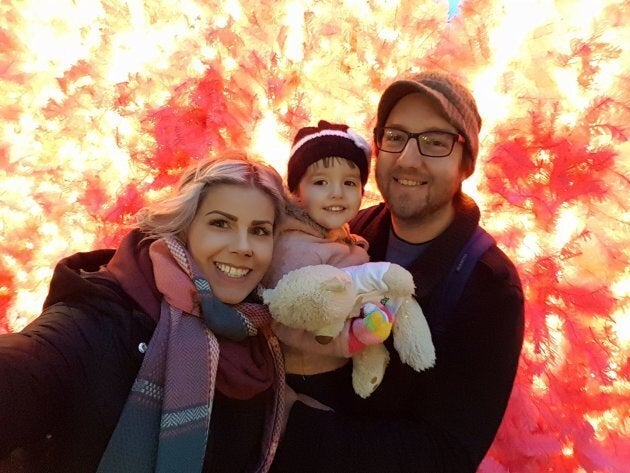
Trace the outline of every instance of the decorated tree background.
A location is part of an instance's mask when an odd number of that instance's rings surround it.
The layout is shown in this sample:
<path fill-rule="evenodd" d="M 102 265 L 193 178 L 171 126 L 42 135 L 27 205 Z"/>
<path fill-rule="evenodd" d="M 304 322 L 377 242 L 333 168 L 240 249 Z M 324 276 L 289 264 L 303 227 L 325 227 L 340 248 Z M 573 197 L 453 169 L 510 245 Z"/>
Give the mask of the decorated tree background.
<path fill-rule="evenodd" d="M 73 252 L 115 246 L 139 207 L 161 196 L 189 160 L 235 148 L 249 151 L 284 171 L 291 137 L 297 128 L 324 119 L 346 122 L 369 138 L 380 93 L 395 77 L 430 68 L 456 73 L 474 91 L 484 120 L 478 169 L 464 187 L 482 206 L 484 224 L 518 266 L 526 292 L 526 337 L 514 391 L 502 427 L 481 468 L 481 472 L 624 471 L 630 463 L 630 353 L 629 178 L 630 76 L 629 72 L 630 8 L 625 0 L 464 1 L 457 5 L 437 0 L 253 1 L 243 0 L 91 0 L 75 1 L 0 0 L 0 333 L 19 330 L 39 313 L 56 260 Z M 366 205 L 379 199 L 373 180 L 369 181 Z"/>

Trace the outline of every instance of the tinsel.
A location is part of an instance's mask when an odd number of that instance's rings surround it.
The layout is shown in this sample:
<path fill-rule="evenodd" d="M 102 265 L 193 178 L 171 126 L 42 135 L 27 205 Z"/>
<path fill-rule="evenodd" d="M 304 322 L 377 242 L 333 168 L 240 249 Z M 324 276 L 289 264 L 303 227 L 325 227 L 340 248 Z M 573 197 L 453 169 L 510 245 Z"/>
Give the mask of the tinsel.
<path fill-rule="evenodd" d="M 91 0 L 75 1 L 0 0 L 0 333 L 20 329 L 39 313 L 55 261 L 73 252 L 115 246 L 139 207 L 162 196 L 189 161 L 230 149 L 241 149 L 266 160 L 284 172 L 294 130 L 322 119 L 347 123 L 369 139 L 380 92 L 396 77 L 430 67 L 455 73 L 474 91 L 484 120 L 478 168 L 464 187 L 483 207 L 483 223 L 518 267 L 526 293 L 526 337 L 514 390 L 501 428 L 480 472 L 622 472 L 630 466 L 630 265 L 629 178 L 630 76 L 629 72 L 630 12 L 627 1 L 539 0 L 504 2 L 487 0 L 454 2 L 431 0 L 258 1 L 236 0 Z M 379 200 L 373 178 L 368 185 L 365 205 Z"/>

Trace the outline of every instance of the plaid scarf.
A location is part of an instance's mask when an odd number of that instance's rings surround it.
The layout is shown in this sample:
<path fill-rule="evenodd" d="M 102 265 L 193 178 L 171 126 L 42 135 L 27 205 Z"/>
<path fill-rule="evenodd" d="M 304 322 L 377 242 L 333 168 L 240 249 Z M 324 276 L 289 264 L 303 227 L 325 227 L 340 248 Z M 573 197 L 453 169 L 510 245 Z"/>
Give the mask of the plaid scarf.
<path fill-rule="evenodd" d="M 158 239 L 150 247 L 156 285 L 164 297 L 160 317 L 141 366 L 119 420 L 98 468 L 98 473 L 130 472 L 145 473 L 201 472 L 203 468 L 220 357 L 220 344 L 215 335 L 232 342 L 232 347 L 261 331 L 265 338 L 272 356 L 275 373 L 274 380 L 255 380 L 241 389 L 250 390 L 252 395 L 274 384 L 274 404 L 267 409 L 267 426 L 261 444 L 261 460 L 255 472 L 268 472 L 278 445 L 284 404 L 284 369 L 280 345 L 268 326 L 270 318 L 267 308 L 259 304 L 243 303 L 229 307 L 214 298 L 210 287 L 182 243 L 175 239 Z M 229 355 L 221 354 L 224 360 Z"/>

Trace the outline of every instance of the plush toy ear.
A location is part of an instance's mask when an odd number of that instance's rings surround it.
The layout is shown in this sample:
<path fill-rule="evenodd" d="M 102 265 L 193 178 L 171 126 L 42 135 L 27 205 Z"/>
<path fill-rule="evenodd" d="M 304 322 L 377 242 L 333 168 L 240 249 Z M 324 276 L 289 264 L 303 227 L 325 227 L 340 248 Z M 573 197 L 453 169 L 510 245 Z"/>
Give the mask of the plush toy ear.
<path fill-rule="evenodd" d="M 434 366 L 436 357 L 430 330 L 428 324 L 420 306 L 412 296 L 403 301 L 396 315 L 393 331 L 394 346 L 399 354 L 401 361 L 410 366 L 416 371 L 421 371 Z"/>
<path fill-rule="evenodd" d="M 397 264 L 392 263 L 387 272 L 384 273 L 382 279 L 383 283 L 387 286 L 389 295 L 392 297 L 408 297 L 413 294 L 414 294 L 415 286 L 411 273 Z"/>
<path fill-rule="evenodd" d="M 339 275 L 338 276 L 334 276 L 327 280 L 322 283 L 322 289 L 331 292 L 342 292 L 346 291 L 349 286 L 351 282 L 349 278 L 343 277 Z"/>

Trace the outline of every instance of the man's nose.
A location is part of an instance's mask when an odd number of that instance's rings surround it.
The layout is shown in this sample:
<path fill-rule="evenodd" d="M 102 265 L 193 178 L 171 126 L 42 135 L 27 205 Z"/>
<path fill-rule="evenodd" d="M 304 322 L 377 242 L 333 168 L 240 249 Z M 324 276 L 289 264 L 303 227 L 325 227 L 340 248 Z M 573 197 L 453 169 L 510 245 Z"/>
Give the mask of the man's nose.
<path fill-rule="evenodd" d="M 422 156 L 419 150 L 419 145 L 417 137 L 411 137 L 407 142 L 405 146 L 398 157 L 397 161 L 399 165 L 410 167 L 414 167 L 421 166 L 423 161 Z"/>

